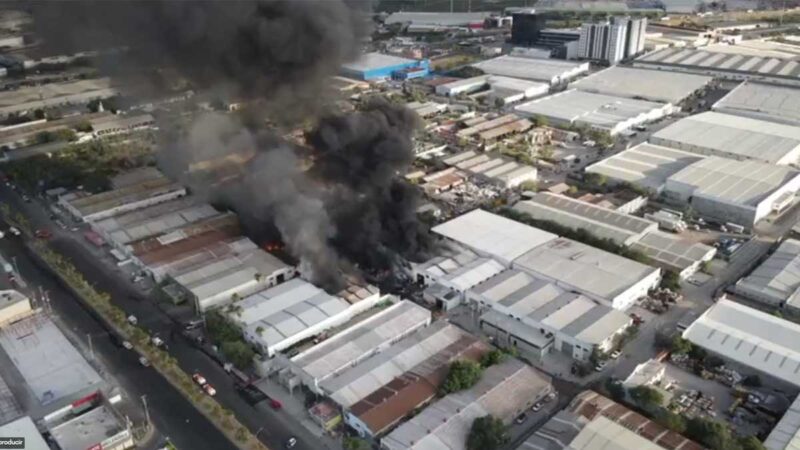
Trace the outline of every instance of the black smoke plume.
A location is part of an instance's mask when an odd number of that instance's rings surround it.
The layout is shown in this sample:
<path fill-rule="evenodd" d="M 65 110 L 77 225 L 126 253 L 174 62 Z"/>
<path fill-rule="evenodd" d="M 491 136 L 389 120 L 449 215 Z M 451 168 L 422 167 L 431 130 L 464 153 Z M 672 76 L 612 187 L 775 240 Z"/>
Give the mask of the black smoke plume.
<path fill-rule="evenodd" d="M 341 288 L 341 272 L 356 266 L 374 271 L 392 269 L 396 254 L 417 255 L 426 248 L 427 236 L 415 217 L 418 192 L 401 177 L 413 159 L 411 136 L 417 126 L 417 116 L 404 108 L 377 100 L 353 115 L 318 115 L 330 75 L 335 75 L 343 63 L 358 57 L 360 44 L 367 31 L 363 5 L 341 0 L 261 1 L 155 1 L 53 2 L 34 3 L 32 9 L 38 33 L 53 52 L 68 52 L 105 47 L 126 49 L 115 73 L 165 67 L 175 71 L 197 90 L 262 100 L 266 107 L 262 112 L 275 122 L 292 123 L 309 120 L 317 125 L 306 135 L 314 163 L 309 168 L 295 146 L 256 124 L 262 121 L 243 122 L 230 115 L 212 114 L 199 118 L 185 129 L 171 133 L 158 157 L 162 170 L 188 184 L 194 192 L 235 209 L 251 228 L 275 228 L 308 277 L 330 290 Z"/>

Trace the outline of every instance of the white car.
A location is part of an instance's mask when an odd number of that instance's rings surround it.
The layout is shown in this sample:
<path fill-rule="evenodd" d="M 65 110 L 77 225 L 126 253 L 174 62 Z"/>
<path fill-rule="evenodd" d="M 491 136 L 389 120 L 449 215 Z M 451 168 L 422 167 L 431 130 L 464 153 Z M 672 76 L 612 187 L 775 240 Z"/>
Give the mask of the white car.
<path fill-rule="evenodd" d="M 122 345 L 125 349 L 129 350 L 133 349 L 133 346 L 131 342 L 127 341 L 123 341 L 122 344 Z"/>
<path fill-rule="evenodd" d="M 154 336 L 151 340 L 151 343 L 156 347 L 160 347 L 164 345 L 164 341 L 159 337 L 158 336 Z"/>
<path fill-rule="evenodd" d="M 127 321 L 132 325 L 136 325 L 138 322 L 138 320 L 136 316 L 135 315 L 131 315 L 127 317 Z"/>
<path fill-rule="evenodd" d="M 604 369 L 607 364 L 607 362 L 605 361 L 599 361 L 595 367 L 595 371 L 600 372 Z"/>
<path fill-rule="evenodd" d="M 20 236 L 21 235 L 21 231 L 15 227 L 10 227 L 9 230 L 12 234 L 16 236 Z"/>
<path fill-rule="evenodd" d="M 214 387 L 209 384 L 205 384 L 203 387 L 203 389 L 208 395 L 213 397 L 214 396 L 216 395 L 216 391 Z"/>
<path fill-rule="evenodd" d="M 204 386 L 207 384 L 207 380 L 201 375 L 199 373 L 195 373 L 192 377 L 192 378 L 200 387 Z"/>
<path fill-rule="evenodd" d="M 610 354 L 610 358 L 615 359 L 616 359 L 621 355 L 621 351 L 619 350 L 615 350 Z"/>
<path fill-rule="evenodd" d="M 139 358 L 139 360 L 140 364 L 145 367 L 149 367 L 150 365 L 150 363 L 148 359 L 143 356 Z"/>

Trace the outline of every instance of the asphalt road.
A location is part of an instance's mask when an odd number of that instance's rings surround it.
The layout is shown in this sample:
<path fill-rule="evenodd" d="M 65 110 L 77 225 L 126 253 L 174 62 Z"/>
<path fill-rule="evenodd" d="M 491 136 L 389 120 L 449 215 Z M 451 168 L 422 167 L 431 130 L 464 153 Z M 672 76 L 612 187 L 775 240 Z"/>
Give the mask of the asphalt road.
<path fill-rule="evenodd" d="M 79 336 L 91 335 L 94 354 L 104 363 L 105 368 L 111 372 L 129 398 L 136 400 L 146 395 L 151 420 L 164 436 L 168 436 L 179 449 L 196 449 L 223 450 L 236 448 L 219 432 L 187 401 L 152 368 L 144 368 L 138 362 L 138 356 L 134 353 L 120 348 L 111 343 L 106 328 L 84 309 L 82 304 L 56 281 L 51 274 L 34 263 L 19 238 L 7 237 L 0 241 L 2 252 L 10 257 L 16 257 L 16 264 L 23 278 L 32 286 L 40 286 L 49 293 L 54 313 Z"/>
<path fill-rule="evenodd" d="M 88 251 L 79 240 L 83 239 L 80 234 L 62 230 L 49 219 L 50 212 L 37 202 L 23 203 L 21 198 L 4 184 L 0 184 L 0 198 L 25 213 L 34 228 L 46 228 L 55 233 L 50 243 L 54 249 L 70 258 L 73 263 L 96 288 L 110 294 L 114 302 L 126 312 L 137 316 L 139 325 L 159 334 L 168 344 L 170 354 L 174 356 L 182 368 L 189 373 L 200 372 L 217 390 L 216 398 L 223 406 L 231 410 L 240 422 L 258 435 L 262 442 L 271 448 L 283 448 L 290 437 L 297 438 L 296 450 L 319 450 L 325 448 L 322 442 L 306 430 L 301 424 L 284 412 L 271 409 L 265 400 L 253 406 L 248 404 L 235 389 L 233 379 L 216 361 L 192 345 L 180 335 L 179 326 L 119 272 L 116 266 L 100 259 Z M 181 399 L 165 403 L 162 412 L 162 422 L 168 416 L 171 420 L 158 428 L 180 448 L 222 450 L 234 447 L 178 393 L 172 389 L 173 394 Z M 219 445 L 214 439 L 205 440 L 205 434 L 212 432 L 220 437 Z M 171 389 L 170 385 L 153 371 L 149 369 L 160 382 Z M 148 395 L 148 404 L 152 406 L 157 395 Z M 198 439 L 198 429 L 203 431 L 203 439 Z M 94 331 L 80 329 L 84 334 Z M 75 324 L 81 329 L 84 324 Z M 194 413 L 190 418 L 188 410 Z M 112 346 L 114 351 L 122 351 Z"/>

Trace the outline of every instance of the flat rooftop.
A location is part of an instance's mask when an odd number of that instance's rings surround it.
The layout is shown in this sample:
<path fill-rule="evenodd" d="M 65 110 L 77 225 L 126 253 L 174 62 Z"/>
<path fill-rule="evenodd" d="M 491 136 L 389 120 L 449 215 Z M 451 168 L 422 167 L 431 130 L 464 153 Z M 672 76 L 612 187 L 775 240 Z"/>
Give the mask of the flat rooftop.
<path fill-rule="evenodd" d="M 786 411 L 780 420 L 772 430 L 764 442 L 764 446 L 769 450 L 792 450 L 800 447 L 800 396 L 798 396 L 791 405 L 788 411 Z"/>
<path fill-rule="evenodd" d="M 89 449 L 108 438 L 116 435 L 125 429 L 117 416 L 105 405 L 101 405 L 49 430 L 52 437 L 62 449 Z"/>
<path fill-rule="evenodd" d="M 41 313 L 0 328 L 0 346 L 23 378 L 25 383 L 41 405 L 46 405 L 101 387 L 103 380 L 51 320 Z"/>
<path fill-rule="evenodd" d="M 668 178 L 688 166 L 704 158 L 694 153 L 686 152 L 647 143 L 642 143 L 589 166 L 584 170 L 588 173 L 594 173 L 603 175 L 610 179 L 634 184 L 656 192 L 660 191 Z"/>
<path fill-rule="evenodd" d="M 566 91 L 524 103 L 515 107 L 517 113 L 527 116 L 544 116 L 571 123 L 580 122 L 603 128 L 612 128 L 623 122 L 664 109 L 666 105 L 649 101 L 600 94 L 571 89 Z"/>
<path fill-rule="evenodd" d="M 600 299 L 611 300 L 615 297 L 658 270 L 647 265 L 565 238 L 559 238 L 550 241 L 524 254 L 514 261 L 514 266 L 559 283 Z"/>
<path fill-rule="evenodd" d="M 544 192 L 540 192 L 529 200 L 520 201 L 514 205 L 513 209 L 525 213 L 538 220 L 549 220 L 574 229 L 584 229 L 597 236 L 603 238 L 611 239 L 620 244 L 626 244 L 639 237 L 646 232 L 657 229 L 657 223 L 639 217 L 609 209 L 561 195 Z"/>
<path fill-rule="evenodd" d="M 677 104 L 712 81 L 713 77 L 691 74 L 617 66 L 597 72 L 570 84 L 570 88 L 577 89 L 581 91 L 631 98 L 637 98 L 652 101 Z"/>
<path fill-rule="evenodd" d="M 317 380 L 322 381 L 347 369 L 353 363 L 375 352 L 378 347 L 403 337 L 417 329 L 430 323 L 431 317 L 430 311 L 407 300 L 403 300 L 339 333 L 323 342 L 292 358 L 293 363 L 311 377 Z"/>
<path fill-rule="evenodd" d="M 483 210 L 477 209 L 439 225 L 431 230 L 440 235 L 460 243 L 481 253 L 497 257 L 501 262 L 508 263 L 527 252 L 545 243 L 556 239 L 556 235 Z"/>
<path fill-rule="evenodd" d="M 460 266 L 454 259 L 447 257 L 437 257 L 427 263 L 427 267 L 424 271 L 439 280 L 446 280 L 448 284 L 454 286 L 460 291 L 464 291 L 474 286 L 484 280 L 505 270 L 506 266 L 490 258 L 477 258 Z"/>
<path fill-rule="evenodd" d="M 116 243 L 122 245 L 157 235 L 164 234 L 189 224 L 210 218 L 221 213 L 208 204 L 200 203 L 194 196 L 187 196 L 176 200 L 158 204 L 150 207 L 95 222 L 94 227 L 107 235 Z"/>
<path fill-rule="evenodd" d="M 726 53 L 717 51 L 712 52 L 687 48 L 667 48 L 646 54 L 635 60 L 635 66 L 671 66 L 700 71 L 718 71 L 749 76 L 779 80 L 800 81 L 800 62 L 792 59 L 784 59 L 747 54 Z M 729 46 L 733 48 L 738 46 Z"/>
<path fill-rule="evenodd" d="M 505 185 L 512 182 L 519 177 L 527 175 L 535 177 L 537 172 L 535 167 L 517 162 L 511 158 L 498 153 L 477 153 L 470 150 L 445 159 L 445 163 L 467 172 L 473 176 L 482 177 L 491 181 L 501 182 Z M 479 134 L 482 139 L 492 139 L 498 135 L 505 134 L 509 132 L 516 131 L 515 126 L 519 121 L 491 129 Z M 526 119 L 520 119 L 527 123 L 519 130 L 531 128 L 532 124 Z"/>
<path fill-rule="evenodd" d="M 768 196 L 788 182 L 800 175 L 800 172 L 796 171 L 784 166 L 779 166 L 753 161 L 740 161 L 717 157 L 708 157 L 685 168 L 670 177 L 667 183 L 667 190 L 672 183 L 693 187 L 693 195 L 722 200 L 734 204 L 755 207 Z"/>
<path fill-rule="evenodd" d="M 800 151 L 800 128 L 751 118 L 709 111 L 684 118 L 654 133 L 651 139 L 653 143 L 670 146 L 691 152 L 695 148 L 726 154 L 734 155 L 739 158 L 753 159 L 774 164 L 797 164 Z"/>
<path fill-rule="evenodd" d="M 16 111 L 50 106 L 60 103 L 78 103 L 83 100 L 88 101 L 95 98 L 116 96 L 117 90 L 112 85 L 110 78 L 98 78 L 58 83 L 49 83 L 0 92 L 0 113 L 5 114 Z"/>
<path fill-rule="evenodd" d="M 752 296 L 757 299 L 765 297 L 771 299 L 777 304 L 791 300 L 793 301 L 791 306 L 800 307 L 800 299 L 795 298 L 800 287 L 800 241 L 793 239 L 786 239 L 773 254 L 772 254 L 752 272 L 737 283 L 735 290 L 745 296 Z"/>
<path fill-rule="evenodd" d="M 719 300 L 682 333 L 684 338 L 705 349 L 746 366 L 780 379 L 800 388 L 800 350 L 796 347 L 800 339 L 800 325 L 794 323 L 729 300 Z"/>
<path fill-rule="evenodd" d="M 556 413 L 556 415 L 547 421 L 525 440 L 516 450 L 564 450 L 581 431 L 588 421 L 563 410 Z"/>
<path fill-rule="evenodd" d="M 771 84 L 752 82 L 743 82 L 712 106 L 713 110 L 724 113 L 738 115 L 796 126 L 800 126 L 800 89 Z"/>
<path fill-rule="evenodd" d="M 557 77 L 570 77 L 582 72 L 588 71 L 588 64 L 550 59 L 539 59 L 510 56 L 506 55 L 472 64 L 472 66 L 481 70 L 487 74 L 539 81 L 550 82 Z"/>
<path fill-rule="evenodd" d="M 237 303 L 240 312 L 230 315 L 231 319 L 252 330 L 270 346 L 276 344 L 347 310 L 350 304 L 343 299 L 329 295 L 321 289 L 302 279 L 296 278 L 246 297 Z"/>
<path fill-rule="evenodd" d="M 375 52 L 362 55 L 357 61 L 346 63 L 342 66 L 346 71 L 360 72 L 364 72 L 372 70 L 412 63 L 416 63 L 416 60 Z"/>
<path fill-rule="evenodd" d="M 549 281 L 536 278 L 527 273 L 516 270 L 510 270 L 491 278 L 472 289 L 470 296 L 476 295 L 482 301 L 502 313 L 509 314 L 531 326 L 538 327 L 542 325 L 586 343 L 599 344 L 629 324 L 631 319 L 625 314 L 580 295 L 566 290 Z"/>

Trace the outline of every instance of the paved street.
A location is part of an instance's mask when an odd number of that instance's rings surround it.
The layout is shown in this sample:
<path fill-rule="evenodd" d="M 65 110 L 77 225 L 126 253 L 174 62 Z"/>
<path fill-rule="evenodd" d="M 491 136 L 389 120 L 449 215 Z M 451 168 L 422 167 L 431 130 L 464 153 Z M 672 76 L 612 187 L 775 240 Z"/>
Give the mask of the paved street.
<path fill-rule="evenodd" d="M 17 208 L 23 210 L 34 228 L 44 227 L 55 233 L 51 243 L 54 249 L 70 258 L 75 265 L 95 287 L 110 294 L 114 302 L 129 314 L 137 315 L 140 325 L 161 336 L 168 344 L 170 353 L 175 356 L 182 368 L 189 373 L 200 372 L 217 390 L 217 399 L 224 406 L 234 412 L 235 416 L 267 445 L 272 448 L 282 448 L 290 437 L 296 437 L 298 442 L 295 448 L 314 450 L 328 448 L 294 419 L 283 412 L 273 410 L 264 402 L 251 406 L 235 391 L 232 377 L 214 360 L 196 348 L 179 334 L 180 327 L 156 305 L 154 301 L 141 292 L 106 255 L 89 251 L 81 234 L 63 230 L 52 223 L 49 217 L 50 213 L 37 202 L 25 203 L 4 184 L 0 188 L 0 196 Z M 178 437 L 172 436 L 180 429 L 190 435 L 198 426 L 188 426 L 194 419 L 190 419 L 186 426 L 176 427 L 176 423 L 169 423 L 163 429 L 164 434 L 170 436 L 179 448 L 204 449 L 230 448 L 231 444 L 226 442 L 225 446 L 211 446 L 206 442 L 195 442 L 185 446 L 180 445 Z M 196 415 L 200 416 L 187 401 L 181 399 L 182 403 Z M 145 369 L 159 378 L 152 369 Z M 206 422 L 205 428 L 214 428 Z M 161 413 L 171 414 L 169 410 Z M 92 331 L 81 331 L 85 334 Z M 222 439 L 222 435 L 215 431 Z"/>

